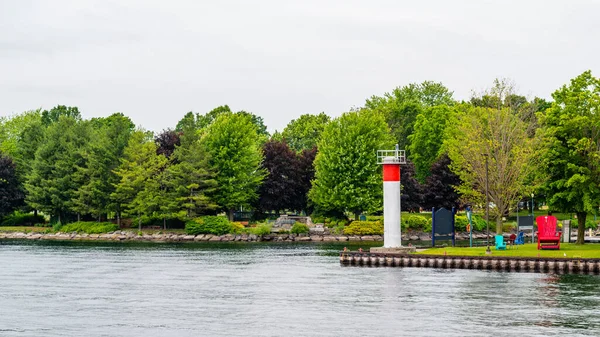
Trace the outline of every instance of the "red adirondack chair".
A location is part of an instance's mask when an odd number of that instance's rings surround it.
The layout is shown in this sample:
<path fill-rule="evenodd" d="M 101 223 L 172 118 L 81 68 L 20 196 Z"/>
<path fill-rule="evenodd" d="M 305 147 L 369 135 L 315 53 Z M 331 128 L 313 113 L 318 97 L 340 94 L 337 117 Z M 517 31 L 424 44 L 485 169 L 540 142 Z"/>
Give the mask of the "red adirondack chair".
<path fill-rule="evenodd" d="M 538 250 L 543 249 L 560 249 L 560 244 L 561 232 L 557 231 L 557 221 L 556 217 L 552 216 L 537 216 L 536 221 L 538 228 Z"/>

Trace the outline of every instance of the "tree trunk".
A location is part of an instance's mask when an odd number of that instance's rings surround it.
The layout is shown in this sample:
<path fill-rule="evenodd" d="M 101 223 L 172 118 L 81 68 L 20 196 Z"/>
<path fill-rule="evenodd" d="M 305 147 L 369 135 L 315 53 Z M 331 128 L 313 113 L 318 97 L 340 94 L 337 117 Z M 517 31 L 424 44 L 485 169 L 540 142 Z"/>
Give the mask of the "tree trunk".
<path fill-rule="evenodd" d="M 577 215 L 578 223 L 578 235 L 577 239 L 576 244 L 584 244 L 585 226 L 587 213 L 585 212 L 577 212 L 576 215 Z"/>
<path fill-rule="evenodd" d="M 36 209 L 34 209 L 34 216 L 37 217 L 38 215 L 38 210 Z"/>
<path fill-rule="evenodd" d="M 138 223 L 138 229 L 140 232 L 142 228 L 141 219 L 141 218 L 139 218 Z"/>
<path fill-rule="evenodd" d="M 233 209 L 229 209 L 227 212 L 227 215 L 230 222 L 233 222 L 233 215 L 234 211 Z"/>
<path fill-rule="evenodd" d="M 502 217 L 500 216 L 499 215 L 496 219 L 496 234 L 503 234 L 503 226 Z"/>
<path fill-rule="evenodd" d="M 77 221 L 80 222 L 80 213 L 77 213 Z"/>
<path fill-rule="evenodd" d="M 119 227 L 120 229 L 121 227 L 121 223 L 120 214 L 117 210 L 116 214 L 117 216 L 117 224 Z"/>
<path fill-rule="evenodd" d="M 163 229 L 166 230 L 167 229 L 166 226 L 166 217 L 163 217 Z"/>
<path fill-rule="evenodd" d="M 354 214 L 354 220 L 357 221 L 359 220 L 360 213 L 359 211 L 355 211 Z"/>

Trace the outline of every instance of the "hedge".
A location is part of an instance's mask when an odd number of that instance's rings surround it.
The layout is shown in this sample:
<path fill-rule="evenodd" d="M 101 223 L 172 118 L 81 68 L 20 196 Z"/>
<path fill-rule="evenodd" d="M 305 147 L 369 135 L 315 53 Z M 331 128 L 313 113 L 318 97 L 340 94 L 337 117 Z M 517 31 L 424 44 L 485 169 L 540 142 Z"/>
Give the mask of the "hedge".
<path fill-rule="evenodd" d="M 344 235 L 383 235 L 384 228 L 383 227 L 383 223 L 379 221 L 352 221 L 344 230 Z"/>
<path fill-rule="evenodd" d="M 118 225 L 112 223 L 104 222 L 87 222 L 81 221 L 67 224 L 60 226 L 56 226 L 55 229 L 59 231 L 67 233 L 72 232 L 84 233 L 91 234 L 99 234 L 117 231 L 119 229 Z"/>
<path fill-rule="evenodd" d="M 185 226 L 185 230 L 187 234 L 191 235 L 206 234 L 221 235 L 226 234 L 232 232 L 234 228 L 226 217 L 220 216 L 202 216 L 204 217 L 197 218 L 187 222 Z"/>

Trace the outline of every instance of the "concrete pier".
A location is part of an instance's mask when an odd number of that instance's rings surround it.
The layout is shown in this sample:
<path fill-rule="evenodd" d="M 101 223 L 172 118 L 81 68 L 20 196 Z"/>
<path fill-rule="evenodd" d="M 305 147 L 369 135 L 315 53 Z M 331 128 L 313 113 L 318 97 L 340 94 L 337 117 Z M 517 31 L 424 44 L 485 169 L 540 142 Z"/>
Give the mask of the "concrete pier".
<path fill-rule="evenodd" d="M 340 252 L 340 263 L 344 266 L 366 266 L 399 267 L 434 268 L 449 269 L 466 269 L 489 270 L 511 272 L 536 272 L 566 274 L 600 274 L 600 259 L 574 258 L 515 257 L 471 256 L 452 256 L 378 253 L 360 252 Z"/>

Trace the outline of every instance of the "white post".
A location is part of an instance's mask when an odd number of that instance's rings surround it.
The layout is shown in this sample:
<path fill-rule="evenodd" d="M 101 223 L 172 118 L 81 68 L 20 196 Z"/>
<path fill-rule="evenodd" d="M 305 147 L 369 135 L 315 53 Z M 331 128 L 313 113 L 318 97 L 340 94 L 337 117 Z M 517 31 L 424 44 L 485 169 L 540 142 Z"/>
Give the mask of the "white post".
<path fill-rule="evenodd" d="M 383 158 L 383 179 L 384 205 L 384 248 L 396 248 L 401 247 L 401 227 L 400 223 L 401 219 L 401 212 L 400 177 L 400 164 L 396 158 Z"/>

